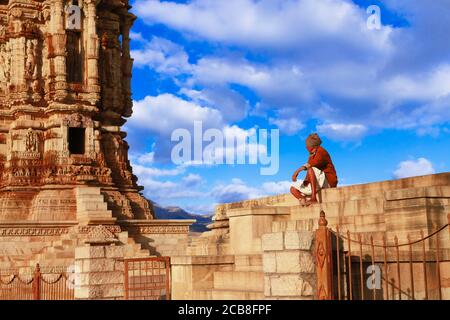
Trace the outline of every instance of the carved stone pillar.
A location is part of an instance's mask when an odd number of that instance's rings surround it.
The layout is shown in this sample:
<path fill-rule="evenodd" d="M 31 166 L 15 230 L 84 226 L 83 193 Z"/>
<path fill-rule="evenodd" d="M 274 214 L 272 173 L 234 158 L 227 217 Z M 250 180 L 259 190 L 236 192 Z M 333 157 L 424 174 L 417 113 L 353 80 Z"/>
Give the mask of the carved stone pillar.
<path fill-rule="evenodd" d="M 10 97 L 12 104 L 18 104 L 25 103 L 27 98 L 27 92 L 25 76 L 25 66 L 26 58 L 25 54 L 26 50 L 26 39 L 22 33 L 23 27 L 23 10 L 17 7 L 12 7 L 8 19 L 8 44 L 10 56 L 10 81 L 9 85 Z"/>
<path fill-rule="evenodd" d="M 99 48 L 99 38 L 96 32 L 96 7 L 95 0 L 85 0 L 86 9 L 86 17 L 87 21 L 86 24 L 87 28 L 86 29 L 85 34 L 88 40 L 87 43 L 87 62 L 88 66 L 87 73 L 88 77 L 87 79 L 87 83 L 89 95 L 89 101 L 93 106 L 99 101 L 100 97 L 99 73 L 98 70 Z"/>
<path fill-rule="evenodd" d="M 123 116 L 127 117 L 131 116 L 132 112 L 131 84 L 133 60 L 130 55 L 130 30 L 136 18 L 134 15 L 127 13 L 124 18 L 121 26 L 122 40 L 122 59 L 121 63 L 122 67 L 122 85 L 123 103 L 124 101 L 123 110 Z"/>
<path fill-rule="evenodd" d="M 52 44 L 54 51 L 54 65 L 55 69 L 54 71 L 55 79 L 54 77 L 55 93 L 55 99 L 58 101 L 62 101 L 66 99 L 67 95 L 67 90 L 66 57 L 66 42 L 67 38 L 64 27 L 64 15 L 63 0 L 54 0 L 54 5 L 52 15 L 52 22 L 51 24 L 53 33 L 52 38 Z"/>

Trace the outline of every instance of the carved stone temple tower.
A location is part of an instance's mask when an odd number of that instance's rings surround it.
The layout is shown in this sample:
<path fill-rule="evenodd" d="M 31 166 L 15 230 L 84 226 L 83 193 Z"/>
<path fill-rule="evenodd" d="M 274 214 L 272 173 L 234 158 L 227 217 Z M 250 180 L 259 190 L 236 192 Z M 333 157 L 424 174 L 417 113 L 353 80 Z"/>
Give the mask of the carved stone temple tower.
<path fill-rule="evenodd" d="M 129 12 L 130 7 L 127 0 L 0 0 L 0 264 L 26 265 L 47 259 L 46 252 L 54 259 L 72 259 L 74 248 L 99 225 L 126 243 L 133 242 L 132 238 L 139 238 L 144 247 L 158 254 L 158 239 L 168 234 L 187 235 L 189 222 L 155 220 L 151 203 L 142 196 L 128 159 L 128 145 L 121 127 L 132 113 L 132 105 L 130 85 L 132 65 L 129 32 L 136 17 Z M 64 242 L 64 246 L 57 246 L 55 241 Z M 63 248 L 55 254 L 53 247 Z"/>

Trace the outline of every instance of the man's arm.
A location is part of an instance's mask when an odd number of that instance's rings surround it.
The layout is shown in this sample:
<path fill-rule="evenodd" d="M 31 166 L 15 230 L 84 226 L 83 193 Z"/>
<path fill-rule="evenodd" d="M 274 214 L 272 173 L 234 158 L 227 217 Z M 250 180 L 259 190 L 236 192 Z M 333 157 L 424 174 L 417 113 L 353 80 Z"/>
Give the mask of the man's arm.
<path fill-rule="evenodd" d="M 293 175 L 292 177 L 292 181 L 296 182 L 297 180 L 297 178 L 300 172 L 308 169 L 309 168 L 305 166 L 309 164 L 306 164 L 296 170 Z"/>

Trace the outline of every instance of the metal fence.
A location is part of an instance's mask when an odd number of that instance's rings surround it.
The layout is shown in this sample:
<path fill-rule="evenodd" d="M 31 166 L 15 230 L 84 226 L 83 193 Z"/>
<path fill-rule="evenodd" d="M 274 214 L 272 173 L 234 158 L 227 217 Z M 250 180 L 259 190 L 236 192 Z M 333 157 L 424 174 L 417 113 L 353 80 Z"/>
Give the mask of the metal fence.
<path fill-rule="evenodd" d="M 450 263 L 448 257 L 442 260 L 442 250 L 440 246 L 439 236 L 448 231 L 449 227 L 448 223 L 430 234 L 425 236 L 422 230 L 419 238 L 413 241 L 408 234 L 405 241 L 400 243 L 396 235 L 389 243 L 385 235 L 380 241 L 376 242 L 373 236 L 363 238 L 361 233 L 341 232 L 338 225 L 335 231 L 327 227 L 328 222 L 325 217 L 325 213 L 321 210 L 319 222 L 319 227 L 316 232 L 317 293 L 317 299 L 358 300 L 411 300 L 426 299 L 441 300 L 443 296 L 441 270 L 444 263 Z"/>
<path fill-rule="evenodd" d="M 70 279 L 70 275 L 64 272 L 57 272 L 51 271 L 42 273 L 38 263 L 33 272 L 25 272 L 21 273 L 17 270 L 2 270 L 0 273 L 0 300 L 74 300 L 74 281 Z"/>
<path fill-rule="evenodd" d="M 125 300 L 170 300 L 171 296 L 170 281 L 170 257 L 150 257 L 146 258 L 126 259 L 124 263 L 125 275 Z"/>

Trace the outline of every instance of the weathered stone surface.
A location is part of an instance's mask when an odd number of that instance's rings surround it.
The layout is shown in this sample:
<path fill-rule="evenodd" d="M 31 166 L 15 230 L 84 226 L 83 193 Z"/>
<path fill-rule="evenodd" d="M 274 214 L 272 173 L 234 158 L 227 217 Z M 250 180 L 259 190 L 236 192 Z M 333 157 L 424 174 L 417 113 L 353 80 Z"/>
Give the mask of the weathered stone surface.
<path fill-rule="evenodd" d="M 82 273 L 80 276 L 80 284 L 83 285 L 91 285 L 122 284 L 123 286 L 124 280 L 124 276 L 123 272 L 91 272 L 89 273 Z"/>
<path fill-rule="evenodd" d="M 271 296 L 271 292 L 270 277 L 266 275 L 265 277 L 264 275 L 264 293 L 265 297 L 269 297 Z"/>
<path fill-rule="evenodd" d="M 101 258 L 97 259 L 87 259 L 83 261 L 82 273 L 83 272 L 106 272 L 115 271 L 115 266 L 116 262 L 115 261 L 111 259 L 106 259 Z"/>
<path fill-rule="evenodd" d="M 309 296 L 313 294 L 313 290 L 310 284 L 306 280 L 302 279 L 300 275 L 281 275 L 277 276 L 270 276 L 271 292 L 272 296 Z"/>
<path fill-rule="evenodd" d="M 285 249 L 289 249 L 310 250 L 313 242 L 314 237 L 314 233 L 313 232 L 305 231 L 286 231 L 284 240 L 285 242 Z"/>
<path fill-rule="evenodd" d="M 84 246 L 82 247 L 77 247 L 75 250 L 75 259 L 87 259 L 104 258 L 105 256 L 105 250 L 103 246 Z"/>
<path fill-rule="evenodd" d="M 107 246 L 109 247 L 105 247 L 105 254 L 107 258 L 123 258 L 124 256 L 124 250 L 123 246 Z"/>
<path fill-rule="evenodd" d="M 276 254 L 273 252 L 265 252 L 263 255 L 263 271 L 266 273 L 272 273 L 276 272 L 277 268 L 275 267 L 277 266 L 276 259 Z"/>
<path fill-rule="evenodd" d="M 279 252 L 276 252 L 276 267 L 277 273 L 296 273 L 300 272 L 300 260 L 299 251 L 283 251 Z"/>
<path fill-rule="evenodd" d="M 304 273 L 315 273 L 315 263 L 314 258 L 311 252 L 305 252 L 301 251 L 300 253 L 299 251 L 299 272 Z"/>
<path fill-rule="evenodd" d="M 276 233 L 272 233 L 264 234 L 261 239 L 262 239 L 262 250 L 265 251 L 283 250 L 284 246 L 284 236 L 282 232 L 278 232 Z"/>

